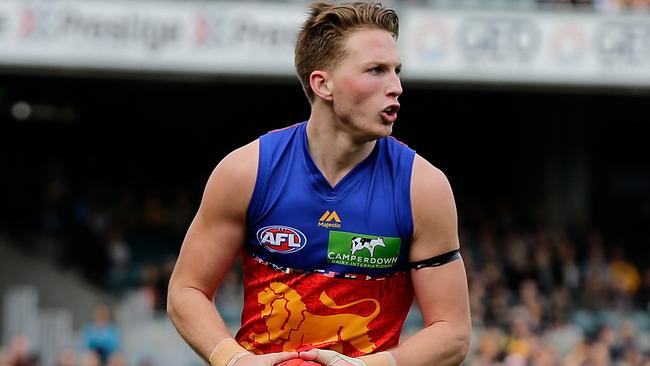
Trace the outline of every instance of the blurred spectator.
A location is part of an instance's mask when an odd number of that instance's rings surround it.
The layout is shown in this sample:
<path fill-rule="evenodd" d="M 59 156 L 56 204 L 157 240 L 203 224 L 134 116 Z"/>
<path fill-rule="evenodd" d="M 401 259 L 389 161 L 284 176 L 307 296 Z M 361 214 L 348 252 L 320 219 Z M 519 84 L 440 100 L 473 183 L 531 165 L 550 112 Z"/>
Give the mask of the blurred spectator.
<path fill-rule="evenodd" d="M 509 334 L 506 340 L 506 364 L 520 364 L 525 365 L 538 345 L 538 340 L 533 331 L 530 316 L 523 308 L 515 308 L 510 311 L 510 323 Z"/>
<path fill-rule="evenodd" d="M 161 229 L 168 223 L 169 215 L 162 202 L 159 196 L 155 194 L 149 193 L 146 198 L 143 209 L 143 219 L 145 227 L 152 229 Z"/>
<path fill-rule="evenodd" d="M 588 349 L 587 347 L 586 357 L 583 363 L 581 363 L 581 366 L 609 366 L 613 363 L 609 352 L 608 345 L 600 341 L 596 341 L 589 345 Z"/>
<path fill-rule="evenodd" d="M 602 237 L 600 233 L 594 232 L 589 237 L 589 247 L 588 257 L 583 266 L 582 270 L 584 281 L 584 290 L 582 296 L 582 304 L 587 307 L 593 310 L 602 309 L 606 306 L 608 299 L 608 289 L 610 281 L 610 276 L 609 267 L 605 259 L 604 245 Z"/>
<path fill-rule="evenodd" d="M 558 268 L 557 269 L 560 273 L 561 280 L 560 285 L 567 289 L 573 297 L 577 294 L 580 284 L 580 271 L 576 261 L 576 253 L 575 246 L 572 242 L 565 238 L 559 240 L 556 247 L 558 260 L 557 263 Z"/>
<path fill-rule="evenodd" d="M 485 286 L 483 278 L 480 276 L 474 276 L 469 282 L 469 297 L 472 322 L 474 326 L 486 326 L 487 306 L 486 302 L 487 300 Z"/>
<path fill-rule="evenodd" d="M 610 359 L 613 360 L 617 358 L 616 341 L 616 330 L 611 326 L 605 323 L 598 332 L 596 342 L 606 349 Z"/>
<path fill-rule="evenodd" d="M 82 354 L 79 366 L 100 366 L 104 364 L 103 362 L 102 364 L 101 358 L 99 353 L 93 350 L 87 350 Z"/>
<path fill-rule="evenodd" d="M 476 355 L 471 360 L 469 364 L 471 366 L 486 366 L 497 365 L 500 357 L 500 342 L 503 336 L 500 330 L 496 328 L 486 328 L 479 337 Z"/>
<path fill-rule="evenodd" d="M 553 366 L 559 364 L 559 358 L 556 352 L 553 348 L 541 345 L 538 349 L 536 349 L 531 358 L 529 364 L 533 366 Z"/>
<path fill-rule="evenodd" d="M 107 366 L 126 366 L 127 364 L 127 360 L 124 354 L 119 352 L 111 355 L 108 360 Z"/>
<path fill-rule="evenodd" d="M 593 6 L 593 1 L 591 0 L 537 0 L 538 3 L 542 5 L 568 6 Z"/>
<path fill-rule="evenodd" d="M 542 298 L 539 294 L 537 284 L 534 280 L 526 280 L 520 285 L 519 298 L 519 302 L 525 310 L 529 319 L 530 326 L 534 329 L 541 329 L 546 306 L 543 302 Z"/>
<path fill-rule="evenodd" d="M 570 352 L 562 360 L 562 365 L 567 366 L 579 366 L 584 365 L 586 366 L 585 362 L 587 358 L 588 348 L 589 350 L 589 345 L 586 340 L 583 340 L 570 350 Z"/>
<path fill-rule="evenodd" d="M 83 357 L 83 363 L 89 362 L 89 366 L 93 361 L 85 358 L 92 358 L 91 354 L 96 353 L 100 364 L 104 365 L 112 354 L 118 351 L 120 347 L 120 335 L 118 327 L 113 321 L 110 307 L 105 304 L 100 304 L 93 309 L 92 321 L 84 326 L 82 330 L 82 343 L 86 350 L 92 352 L 86 352 Z"/>
<path fill-rule="evenodd" d="M 633 307 L 632 300 L 639 290 L 641 283 L 641 279 L 639 271 L 634 264 L 626 260 L 623 248 L 619 245 L 614 245 L 611 249 L 610 261 L 609 266 L 609 271 L 611 275 L 611 282 L 615 304 L 619 308 L 628 310 Z"/>
<path fill-rule="evenodd" d="M 508 289 L 513 292 L 518 292 L 522 282 L 526 279 L 533 278 L 534 276 L 533 271 L 534 269 L 530 262 L 531 256 L 529 251 L 530 243 L 526 240 L 516 231 L 511 231 L 507 233 L 505 240 L 505 250 L 503 254 L 506 256 L 505 261 L 505 270 L 504 277 L 507 279 Z"/>
<path fill-rule="evenodd" d="M 129 283 L 130 275 L 131 257 L 130 246 L 125 240 L 123 230 L 120 226 L 116 226 L 110 229 L 108 245 L 109 277 L 108 281 L 111 289 L 119 294 L 123 293 L 126 289 Z"/>
<path fill-rule="evenodd" d="M 33 350 L 31 341 L 26 335 L 17 335 L 12 338 L 6 358 L 9 366 L 38 366 L 38 357 Z"/>
<path fill-rule="evenodd" d="M 598 10 L 605 11 L 620 11 L 624 10 L 641 11 L 646 12 L 650 7 L 650 0 L 595 0 L 595 5 Z"/>
<path fill-rule="evenodd" d="M 533 246 L 533 277 L 535 277 L 537 289 L 545 296 L 549 296 L 556 283 L 559 282 L 558 274 L 556 273 L 552 262 L 551 241 L 548 233 L 544 230 L 539 230 L 535 236 Z"/>
<path fill-rule="evenodd" d="M 172 214 L 170 221 L 171 228 L 175 236 L 178 236 L 179 242 L 181 242 L 190 223 L 194 215 L 195 209 L 191 203 L 196 201 L 191 198 L 189 191 L 185 189 L 180 189 L 175 196 L 175 200 L 171 209 Z"/>
<path fill-rule="evenodd" d="M 141 274 L 141 284 L 138 291 L 143 295 L 143 297 L 148 299 L 152 310 L 157 310 L 162 308 L 162 301 L 160 287 L 161 281 L 161 268 L 155 263 L 147 263 L 142 267 Z"/>
<path fill-rule="evenodd" d="M 57 360 L 56 366 L 77 366 L 78 358 L 79 358 L 77 353 L 74 349 L 70 348 L 64 348 L 59 354 Z"/>
<path fill-rule="evenodd" d="M 552 348 L 557 352 L 558 358 L 562 359 L 568 356 L 571 351 L 583 341 L 584 337 L 584 333 L 582 329 L 576 325 L 570 322 L 570 313 L 573 309 L 567 288 L 558 287 L 554 291 L 550 301 L 549 309 L 547 317 L 548 322 L 542 335 L 543 342 Z"/>
<path fill-rule="evenodd" d="M 638 303 L 638 307 L 643 311 L 645 311 L 650 314 L 650 268 L 646 268 L 643 273 L 642 283 L 641 288 L 639 292 Z"/>
<path fill-rule="evenodd" d="M 154 366 L 154 362 L 150 359 L 149 358 L 145 358 L 139 361 L 138 366 Z"/>

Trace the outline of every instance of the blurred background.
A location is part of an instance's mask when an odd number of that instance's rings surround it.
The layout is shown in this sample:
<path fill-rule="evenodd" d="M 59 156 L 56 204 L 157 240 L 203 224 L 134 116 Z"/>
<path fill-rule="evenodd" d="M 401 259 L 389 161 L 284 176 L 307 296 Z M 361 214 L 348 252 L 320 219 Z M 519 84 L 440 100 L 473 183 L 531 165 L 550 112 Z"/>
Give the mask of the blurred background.
<path fill-rule="evenodd" d="M 293 71 L 293 40 L 305 13 L 305 1 L 0 0 L 0 366 L 203 365 L 175 331 L 165 315 L 166 286 L 185 232 L 199 204 L 203 187 L 214 166 L 230 151 L 270 130 L 308 119 L 309 107 Z M 650 16 L 648 0 L 404 0 L 384 2 L 400 12 L 404 95 L 394 135 L 444 171 L 453 186 L 459 213 L 462 249 L 469 277 L 473 330 L 472 348 L 465 365 L 650 365 L 650 274 L 648 248 L 650 241 L 650 119 Z M 242 297 L 240 273 L 234 269 L 221 290 L 217 303 L 233 331 L 237 330 Z M 423 326 L 415 306 L 405 324 L 404 338 Z"/>

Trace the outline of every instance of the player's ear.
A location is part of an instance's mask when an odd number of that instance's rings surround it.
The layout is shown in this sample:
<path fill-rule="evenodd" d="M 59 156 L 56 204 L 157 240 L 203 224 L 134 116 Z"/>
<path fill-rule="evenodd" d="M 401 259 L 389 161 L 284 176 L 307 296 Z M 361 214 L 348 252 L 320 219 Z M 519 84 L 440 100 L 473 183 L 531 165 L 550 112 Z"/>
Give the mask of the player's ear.
<path fill-rule="evenodd" d="M 309 78 L 310 86 L 315 95 L 327 101 L 332 101 L 332 93 L 330 85 L 330 76 L 328 72 L 320 70 L 316 70 L 311 73 Z"/>

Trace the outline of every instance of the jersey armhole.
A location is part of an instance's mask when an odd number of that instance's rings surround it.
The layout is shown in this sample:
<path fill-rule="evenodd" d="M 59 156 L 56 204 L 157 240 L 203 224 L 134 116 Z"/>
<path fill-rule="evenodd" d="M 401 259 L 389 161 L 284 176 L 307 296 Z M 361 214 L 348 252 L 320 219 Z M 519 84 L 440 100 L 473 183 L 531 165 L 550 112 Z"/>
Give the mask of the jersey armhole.
<path fill-rule="evenodd" d="M 266 183 L 268 167 L 268 161 L 263 157 L 268 155 L 263 150 L 267 147 L 263 142 L 263 137 L 258 138 L 258 164 L 253 193 L 251 196 L 247 212 L 247 220 L 250 226 L 260 215 L 260 208 L 263 203 L 264 191 L 267 185 Z"/>

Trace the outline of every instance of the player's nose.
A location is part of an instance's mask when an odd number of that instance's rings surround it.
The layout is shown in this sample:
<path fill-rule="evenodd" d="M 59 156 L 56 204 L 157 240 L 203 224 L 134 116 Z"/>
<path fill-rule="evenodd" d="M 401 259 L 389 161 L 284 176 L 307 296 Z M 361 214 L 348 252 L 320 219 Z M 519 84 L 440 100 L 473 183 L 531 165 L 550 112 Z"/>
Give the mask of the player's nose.
<path fill-rule="evenodd" d="M 393 74 L 389 79 L 387 87 L 387 95 L 397 97 L 401 95 L 403 91 L 400 78 L 398 74 Z"/>

